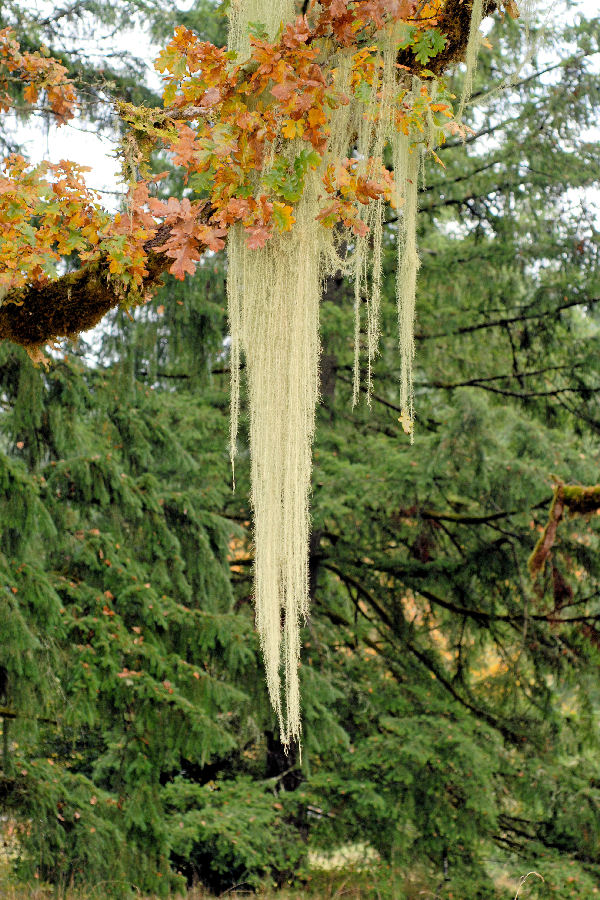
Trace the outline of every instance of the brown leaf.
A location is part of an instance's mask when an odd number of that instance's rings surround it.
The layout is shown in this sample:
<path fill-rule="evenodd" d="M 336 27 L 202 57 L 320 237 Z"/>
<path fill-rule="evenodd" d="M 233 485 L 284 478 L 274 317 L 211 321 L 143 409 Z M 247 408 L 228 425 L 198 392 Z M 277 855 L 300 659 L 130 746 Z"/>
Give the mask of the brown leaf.
<path fill-rule="evenodd" d="M 212 88 L 207 89 L 201 99 L 199 105 L 206 108 L 211 107 L 217 104 L 221 99 L 221 93 L 219 89 L 215 87 L 210 87 Z"/>
<path fill-rule="evenodd" d="M 266 243 L 272 236 L 272 229 L 262 226 L 254 226 L 245 229 L 247 235 L 246 244 L 250 249 L 259 249 L 264 247 Z"/>

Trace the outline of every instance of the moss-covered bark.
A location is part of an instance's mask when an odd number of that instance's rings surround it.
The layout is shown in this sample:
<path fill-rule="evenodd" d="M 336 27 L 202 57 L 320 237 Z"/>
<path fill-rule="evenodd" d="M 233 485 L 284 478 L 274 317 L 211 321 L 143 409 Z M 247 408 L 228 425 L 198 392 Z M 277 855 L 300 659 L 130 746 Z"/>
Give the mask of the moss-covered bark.
<path fill-rule="evenodd" d="M 436 27 L 447 37 L 445 48 L 428 62 L 427 68 L 438 76 L 446 72 L 449 68 L 465 59 L 470 27 L 473 0 L 447 0 L 443 12 L 438 18 Z M 399 53 L 398 62 L 406 67 L 415 74 L 420 74 L 423 67 L 415 61 L 414 54 L 409 50 Z M 498 7 L 496 0 L 488 0 L 484 4 L 484 15 L 491 15 Z"/>
<path fill-rule="evenodd" d="M 46 344 L 63 337 L 76 338 L 79 334 L 92 328 L 111 310 L 126 299 L 114 278 L 109 277 L 107 260 L 101 260 L 84 266 L 42 286 L 35 285 L 10 292 L 0 307 L 0 340 L 9 340 L 24 347 L 31 353 Z M 168 269 L 172 261 L 165 255 L 155 252 L 155 248 L 164 243 L 170 230 L 164 225 L 145 246 L 148 256 L 147 266 L 148 275 L 144 283 L 144 293 L 150 292 L 157 284 L 162 273 Z"/>
<path fill-rule="evenodd" d="M 600 484 L 587 487 L 560 483 L 556 485 L 547 523 L 528 561 L 529 570 L 533 578 L 541 573 L 555 543 L 557 530 L 566 510 L 571 515 L 586 515 L 600 510 Z"/>

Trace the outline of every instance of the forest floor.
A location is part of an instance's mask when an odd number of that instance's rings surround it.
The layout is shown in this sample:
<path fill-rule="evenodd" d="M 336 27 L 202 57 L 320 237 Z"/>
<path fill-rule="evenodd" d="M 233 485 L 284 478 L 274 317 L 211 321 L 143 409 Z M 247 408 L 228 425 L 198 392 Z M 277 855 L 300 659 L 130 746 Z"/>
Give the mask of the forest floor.
<path fill-rule="evenodd" d="M 267 886 L 256 891 L 246 888 L 225 891 L 219 895 L 220 900 L 249 900 L 336 900 L 428 900 L 469 900 L 483 896 L 469 879 L 460 885 L 446 884 L 432 884 L 432 875 L 419 870 L 416 866 L 412 872 L 396 869 L 381 863 L 375 854 L 363 845 L 348 845 L 344 854 L 322 855 L 313 854 L 311 874 L 305 875 L 302 883 L 278 889 Z M 8 859 L 0 845 L 0 900 L 109 900 L 114 896 L 107 884 L 90 885 L 84 889 L 61 892 L 46 884 L 25 885 L 14 880 Z M 549 895 L 546 890 L 552 887 L 534 871 L 520 878 L 508 874 L 503 866 L 491 874 L 494 885 L 491 894 L 486 893 L 485 900 L 513 900 L 516 894 L 520 900 L 536 900 L 550 896 L 555 897 L 562 896 L 562 892 L 551 889 Z M 201 887 L 192 888 L 184 895 L 170 895 L 169 900 L 217 900 L 216 896 Z M 571 891 L 566 894 L 570 900 L 592 900 L 591 896 Z M 147 895 L 135 889 L 133 897 L 139 900 L 164 900 L 166 899 Z"/>
<path fill-rule="evenodd" d="M 257 900 L 326 900 L 425 900 L 429 898 L 442 898 L 442 894 L 430 890 L 432 886 L 419 879 L 401 877 L 390 892 L 390 885 L 378 885 L 374 873 L 368 882 L 360 874 L 349 872 L 343 874 L 338 872 L 336 877 L 324 879 L 320 878 L 312 884 L 307 884 L 290 888 L 257 890 L 228 891 L 220 895 L 220 900 L 248 900 L 253 897 Z M 108 900 L 111 896 L 105 886 L 91 887 L 84 891 L 68 891 L 64 894 L 58 894 L 49 886 L 25 886 L 6 883 L 0 880 L 0 900 L 59 900 L 103 900 Z M 507 879 L 496 885 L 497 890 L 491 896 L 486 896 L 486 900 L 512 900 L 515 896 L 515 885 L 512 880 Z M 214 895 L 200 888 L 189 889 L 186 895 L 171 896 L 169 900 L 217 900 Z M 517 886 L 518 896 L 524 900 L 532 900 L 539 897 L 537 890 L 522 896 Z M 139 893 L 136 900 L 166 900 Z M 463 900 L 463 895 L 444 892 L 443 897 Z"/>

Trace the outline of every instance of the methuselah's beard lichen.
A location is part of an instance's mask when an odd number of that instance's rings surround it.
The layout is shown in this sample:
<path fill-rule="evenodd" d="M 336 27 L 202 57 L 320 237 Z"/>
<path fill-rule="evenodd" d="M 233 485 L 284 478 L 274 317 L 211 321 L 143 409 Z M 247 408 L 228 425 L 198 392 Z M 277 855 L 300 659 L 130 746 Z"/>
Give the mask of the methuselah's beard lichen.
<path fill-rule="evenodd" d="M 261 251 L 247 248 L 242 230 L 234 230 L 229 239 L 229 307 L 234 353 L 243 352 L 249 405 L 252 500 L 254 516 L 256 621 L 264 657 L 269 695 L 280 720 L 282 741 L 286 744 L 300 736 L 300 697 L 298 679 L 300 651 L 300 626 L 308 612 L 309 504 L 315 412 L 318 395 L 319 363 L 319 314 L 320 288 L 316 180 L 314 176 L 297 208 L 294 230 L 272 239 Z"/>
<path fill-rule="evenodd" d="M 397 263 L 396 286 L 401 364 L 400 397 L 403 429 L 413 435 L 412 367 L 414 352 L 415 289 L 419 262 L 416 237 L 418 184 L 423 148 L 433 149 L 439 132 L 430 114 L 423 133 L 406 126 L 405 111 L 428 91 L 435 97 L 436 80 L 424 84 L 416 75 L 410 84 L 396 65 L 398 43 L 395 25 L 373 38 L 378 47 L 374 79 L 367 103 L 352 92 L 352 51 L 341 47 L 331 59 L 333 84 L 349 101 L 329 111 L 330 135 L 320 170 L 307 176 L 303 195 L 294 211 L 296 221 L 291 231 L 272 237 L 262 249 L 248 249 L 242 225 L 231 227 L 228 240 L 228 306 L 231 337 L 231 456 L 234 463 L 240 402 L 240 367 L 244 358 L 248 399 L 251 466 L 251 496 L 254 515 L 256 620 L 264 658 L 270 699 L 279 719 L 282 742 L 287 746 L 301 735 L 299 676 L 300 628 L 309 610 L 309 509 L 312 451 L 319 380 L 319 305 L 324 279 L 339 272 L 355 280 L 355 334 L 354 401 L 358 398 L 361 383 L 360 354 L 364 343 L 367 353 L 367 398 L 371 393 L 372 363 L 378 351 L 383 242 L 384 204 L 381 198 L 373 199 L 358 211 L 367 232 L 362 238 L 350 232 L 340 240 L 334 229 L 326 229 L 316 220 L 324 201 L 322 175 L 327 166 L 353 157 L 359 176 L 372 177 L 370 167 L 381 165 L 386 146 L 391 150 L 394 179 L 394 202 L 397 212 Z M 229 46 L 242 58 L 248 55 L 250 23 L 260 23 L 271 39 L 294 14 L 294 0 L 231 0 Z M 472 81 L 483 0 L 474 0 L 465 92 L 461 104 L 461 112 Z M 284 150 L 290 162 L 305 144 L 298 138 Z M 361 308 L 366 307 L 366 335 L 362 337 Z M 265 168 L 272 164 L 274 146 L 265 153 Z M 261 172 L 256 172 L 256 190 L 262 193 Z"/>

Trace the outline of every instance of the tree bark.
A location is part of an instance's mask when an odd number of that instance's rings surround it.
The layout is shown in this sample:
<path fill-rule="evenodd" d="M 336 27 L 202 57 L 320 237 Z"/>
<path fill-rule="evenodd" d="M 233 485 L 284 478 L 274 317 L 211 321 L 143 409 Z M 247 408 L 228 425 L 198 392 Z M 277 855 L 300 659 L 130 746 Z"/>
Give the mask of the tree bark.
<path fill-rule="evenodd" d="M 9 292 L 0 305 L 0 340 L 9 340 L 22 346 L 31 353 L 46 344 L 64 337 L 75 339 L 79 334 L 92 328 L 112 309 L 118 306 L 123 300 L 123 295 L 108 273 L 108 260 L 103 259 L 42 285 L 33 285 Z M 148 255 L 146 266 L 148 274 L 143 287 L 144 292 L 148 292 L 157 286 L 161 275 L 171 266 L 172 260 L 164 254 L 156 252 L 156 248 L 164 244 L 170 233 L 170 227 L 162 225 L 144 247 Z"/>

